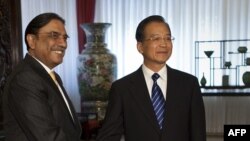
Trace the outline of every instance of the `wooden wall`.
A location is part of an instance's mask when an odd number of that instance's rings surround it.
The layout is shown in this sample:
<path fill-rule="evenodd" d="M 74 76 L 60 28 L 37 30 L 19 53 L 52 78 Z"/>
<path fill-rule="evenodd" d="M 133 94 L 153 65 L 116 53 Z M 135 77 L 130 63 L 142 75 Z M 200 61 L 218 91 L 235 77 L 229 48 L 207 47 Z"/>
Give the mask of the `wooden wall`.
<path fill-rule="evenodd" d="M 2 96 L 4 85 L 6 81 L 6 79 L 12 70 L 13 66 L 15 65 L 23 58 L 22 53 L 22 41 L 21 10 L 21 4 L 20 0 L 0 0 L 0 139 L 1 141 L 2 128 L 3 130 L 2 123 L 3 119 L 2 110 Z"/>

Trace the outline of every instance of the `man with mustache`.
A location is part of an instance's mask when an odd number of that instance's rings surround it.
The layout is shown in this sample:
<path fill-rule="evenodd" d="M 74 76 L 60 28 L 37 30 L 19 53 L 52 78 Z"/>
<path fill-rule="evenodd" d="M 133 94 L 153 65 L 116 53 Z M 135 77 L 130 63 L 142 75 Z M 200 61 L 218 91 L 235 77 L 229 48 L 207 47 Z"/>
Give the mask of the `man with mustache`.
<path fill-rule="evenodd" d="M 56 74 L 53 70 L 56 66 L 62 63 L 67 46 L 67 42 L 68 36 L 65 29 L 65 20 L 55 13 L 44 13 L 35 17 L 28 25 L 25 32 L 25 44 L 26 42 L 28 52 L 23 60 L 14 68 L 12 73 L 8 78 L 4 91 L 3 100 L 4 122 L 4 128 L 6 137 L 6 141 L 80 141 L 81 129 L 80 125 L 76 116 L 74 108 L 64 88 L 61 80 L 58 74 Z"/>

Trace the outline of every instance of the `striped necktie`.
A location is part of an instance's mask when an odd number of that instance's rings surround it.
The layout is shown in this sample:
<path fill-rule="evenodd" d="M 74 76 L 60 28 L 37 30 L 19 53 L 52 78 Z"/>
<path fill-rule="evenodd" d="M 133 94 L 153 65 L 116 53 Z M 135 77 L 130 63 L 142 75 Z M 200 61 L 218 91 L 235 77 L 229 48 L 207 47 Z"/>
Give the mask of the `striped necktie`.
<path fill-rule="evenodd" d="M 152 99 L 153 106 L 155 113 L 160 129 L 162 129 L 162 125 L 164 117 L 165 104 L 165 100 L 162 92 L 158 84 L 157 85 L 157 80 L 160 76 L 159 74 L 155 73 L 152 76 L 153 81 L 152 94 L 151 101 Z"/>

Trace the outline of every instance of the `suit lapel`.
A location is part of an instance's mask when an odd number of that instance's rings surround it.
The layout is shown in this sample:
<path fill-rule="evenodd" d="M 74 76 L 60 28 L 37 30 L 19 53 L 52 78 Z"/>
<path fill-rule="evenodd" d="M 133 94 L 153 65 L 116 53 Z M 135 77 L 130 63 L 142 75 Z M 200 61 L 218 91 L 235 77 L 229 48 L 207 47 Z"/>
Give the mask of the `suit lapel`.
<path fill-rule="evenodd" d="M 157 132 L 160 132 L 159 126 L 153 108 L 150 96 L 149 95 L 149 94 L 146 83 L 142 70 L 141 66 L 134 74 L 134 76 L 132 80 L 131 81 L 130 86 L 132 94 L 131 94 L 134 99 L 138 105 L 138 106 L 141 110 L 149 120 L 152 125 Z"/>
<path fill-rule="evenodd" d="M 60 92 L 60 91 L 48 73 L 41 65 L 40 63 L 39 63 L 32 57 L 28 54 L 25 56 L 24 62 L 25 60 L 34 70 L 40 74 L 43 79 L 45 79 L 45 81 L 49 83 L 50 87 L 51 85 L 54 90 L 55 90 L 57 94 L 60 98 L 64 104 L 64 108 L 67 110 L 68 114 L 74 125 L 75 125 L 74 121 L 73 121 L 66 104 Z M 56 79 L 60 81 L 58 81 L 62 89 L 65 94 L 65 96 L 68 102 L 69 102 L 70 108 L 72 112 L 74 120 L 77 121 L 78 121 L 78 120 L 75 114 L 74 114 L 75 112 L 72 104 L 68 97 L 66 92 L 62 84 L 62 82 L 58 74 L 56 74 Z"/>
<path fill-rule="evenodd" d="M 175 73 L 173 70 L 173 69 L 166 65 L 167 69 L 167 82 L 166 103 L 165 114 L 164 119 L 162 132 L 159 128 L 159 127 L 155 114 L 149 94 L 144 76 L 141 67 L 135 72 L 130 84 L 131 92 L 134 92 L 130 94 L 132 95 L 132 96 L 138 104 L 138 106 L 145 115 L 149 120 L 153 127 L 159 134 L 165 131 L 167 127 L 168 107 L 169 109 L 168 105 L 170 105 L 170 102 L 173 102 L 173 97 L 177 92 L 176 81 Z"/>
<path fill-rule="evenodd" d="M 67 107 L 64 108 L 67 108 L 68 114 L 69 115 L 72 122 L 75 126 L 76 127 L 80 127 L 78 120 L 78 119 L 74 113 L 76 113 L 73 105 L 68 95 L 67 94 L 66 90 L 64 89 L 62 81 L 60 77 L 56 72 L 55 75 L 56 73 L 56 78 L 59 84 L 63 91 L 65 97 L 69 105 L 69 107 L 72 113 L 73 119 L 72 118 L 67 106 L 66 103 L 64 102 L 65 104 L 63 104 Z"/>
<path fill-rule="evenodd" d="M 177 85 L 178 83 L 175 76 L 175 71 L 174 73 L 173 69 L 168 66 L 166 66 L 167 68 L 167 86 L 166 99 L 165 114 L 163 124 L 163 132 L 165 131 L 168 125 L 167 126 L 168 122 L 168 115 L 169 111 L 173 110 L 171 108 L 170 110 L 172 104 L 171 103 L 175 102 L 173 97 L 176 95 L 178 89 Z M 173 106 L 172 108 L 174 108 Z"/>
<path fill-rule="evenodd" d="M 31 56 L 28 53 L 25 57 L 24 61 L 28 63 L 25 64 L 29 64 L 31 68 L 35 70 L 44 80 L 45 78 L 45 81 L 49 83 L 49 85 L 53 87 L 55 90 L 58 89 L 56 85 L 48 73 L 42 66 L 42 65 Z"/>

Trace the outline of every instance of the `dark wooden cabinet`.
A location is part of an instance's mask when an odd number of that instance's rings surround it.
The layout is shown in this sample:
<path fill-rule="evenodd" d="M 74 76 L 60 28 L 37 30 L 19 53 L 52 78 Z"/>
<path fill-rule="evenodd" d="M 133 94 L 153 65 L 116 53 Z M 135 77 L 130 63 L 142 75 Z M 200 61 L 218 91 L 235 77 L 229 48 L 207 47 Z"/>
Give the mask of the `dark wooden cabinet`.
<path fill-rule="evenodd" d="M 20 0 L 0 0 L 0 141 L 4 140 L 3 133 L 3 128 L 2 123 L 3 119 L 2 110 L 2 97 L 4 85 L 8 76 L 12 70 L 13 66 L 17 64 L 22 58 L 22 36 L 21 15 L 21 4 Z"/>

